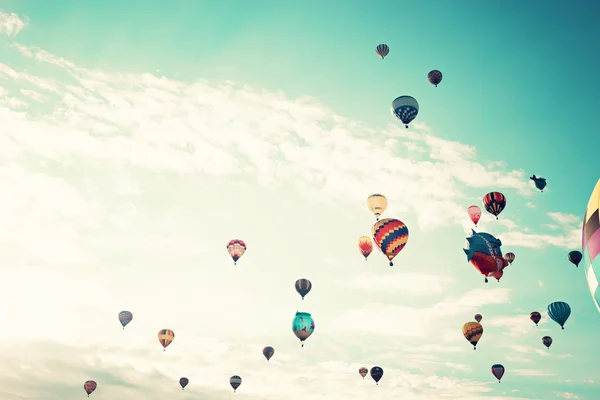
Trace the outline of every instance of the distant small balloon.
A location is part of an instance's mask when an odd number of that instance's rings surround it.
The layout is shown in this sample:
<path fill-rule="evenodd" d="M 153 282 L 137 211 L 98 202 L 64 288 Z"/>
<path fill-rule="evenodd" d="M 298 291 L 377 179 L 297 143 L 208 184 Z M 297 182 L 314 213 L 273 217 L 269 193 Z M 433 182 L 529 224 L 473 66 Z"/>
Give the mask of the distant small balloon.
<path fill-rule="evenodd" d="M 369 372 L 369 370 L 365 367 L 361 367 L 359 370 L 359 372 L 360 376 L 364 379 Z"/>
<path fill-rule="evenodd" d="M 182 390 L 187 386 L 189 382 L 188 378 L 184 377 L 183 377 L 181 378 L 180 378 L 179 382 L 182 388 Z"/>
<path fill-rule="evenodd" d="M 376 48 L 376 54 L 379 55 L 383 60 L 389 53 L 389 49 L 388 45 L 384 44 L 379 44 Z"/>
<path fill-rule="evenodd" d="M 229 241 L 226 247 L 229 254 L 233 260 L 235 265 L 240 258 L 245 254 L 247 247 L 244 241 L 238 239 L 234 239 Z"/>
<path fill-rule="evenodd" d="M 131 322 L 133 317 L 132 313 L 128 311 L 122 311 L 118 313 L 118 318 L 123 328 Z"/>
<path fill-rule="evenodd" d="M 569 251 L 568 257 L 569 261 L 575 265 L 577 268 L 583 257 L 581 252 L 577 251 L 571 251 L 570 253 Z"/>
<path fill-rule="evenodd" d="M 468 214 L 472 221 L 475 225 L 476 228 L 479 221 L 481 216 L 481 210 L 478 206 L 474 205 L 472 205 L 467 208 Z"/>
<path fill-rule="evenodd" d="M 274 351 L 273 347 L 269 346 L 268 346 L 263 349 L 263 354 L 265 358 L 266 358 L 268 362 L 273 355 L 274 355 Z"/>
<path fill-rule="evenodd" d="M 535 323 L 536 327 L 541 319 L 541 315 L 539 312 L 535 311 L 534 311 L 530 313 L 530 320 Z"/>
<path fill-rule="evenodd" d="M 95 391 L 97 387 L 97 383 L 93 380 L 89 380 L 84 383 L 84 389 L 88 396 Z"/>
<path fill-rule="evenodd" d="M 433 70 L 428 73 L 428 79 L 430 83 L 437 87 L 438 85 L 442 80 L 443 76 L 440 70 Z"/>
<path fill-rule="evenodd" d="M 544 336 L 542 339 L 542 343 L 549 349 L 553 341 L 551 337 L 547 336 Z"/>
<path fill-rule="evenodd" d="M 491 367 L 491 371 L 494 376 L 498 379 L 499 383 L 501 382 L 501 378 L 503 377 L 505 370 L 504 366 L 503 366 L 500 364 L 496 364 Z"/>
<path fill-rule="evenodd" d="M 477 323 L 481 322 L 482 318 L 483 318 L 481 314 L 475 314 L 474 319 Z"/>
<path fill-rule="evenodd" d="M 505 254 L 505 258 L 508 262 L 510 265 L 515 259 L 515 254 L 511 252 L 509 252 Z"/>
<path fill-rule="evenodd" d="M 306 279 L 298 279 L 295 283 L 295 288 L 297 292 L 301 295 L 302 300 L 304 300 L 304 297 L 310 292 L 312 288 L 312 284 L 310 280 Z"/>
<path fill-rule="evenodd" d="M 475 351 L 479 340 L 481 339 L 483 333 L 483 329 L 482 325 L 477 322 L 468 322 L 463 325 L 462 330 L 464 336 L 466 340 L 472 344 Z"/>
<path fill-rule="evenodd" d="M 371 368 L 370 373 L 371 376 L 378 386 L 378 383 L 381 379 L 383 375 L 384 372 L 382 368 L 378 366 L 375 366 Z"/>
<path fill-rule="evenodd" d="M 242 378 L 239 376 L 235 375 L 230 378 L 230 384 L 231 386 L 234 390 L 235 393 L 237 389 L 237 387 L 238 389 L 242 382 Z"/>

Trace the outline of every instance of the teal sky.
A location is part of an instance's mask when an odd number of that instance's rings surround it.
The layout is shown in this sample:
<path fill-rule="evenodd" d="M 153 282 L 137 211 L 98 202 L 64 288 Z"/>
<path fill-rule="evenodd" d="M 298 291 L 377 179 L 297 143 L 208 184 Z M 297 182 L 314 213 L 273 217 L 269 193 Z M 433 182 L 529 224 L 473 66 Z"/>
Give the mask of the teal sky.
<path fill-rule="evenodd" d="M 0 35 L 0 111 L 2 192 L 12 194 L 1 205 L 7 230 L 0 239 L 1 260 L 17 283 L 2 283 L 6 305 L 0 320 L 19 327 L 10 334 L 20 338 L 3 363 L 15 378 L 6 378 L 0 398 L 79 399 L 85 379 L 98 380 L 97 398 L 170 395 L 182 373 L 190 378 L 189 395 L 208 393 L 218 400 L 230 395 L 226 380 L 236 373 L 245 379 L 238 394 L 247 399 L 393 398 L 428 400 L 444 395 L 458 399 L 598 399 L 600 395 L 594 352 L 600 321 L 583 273 L 568 262 L 565 255 L 580 244 L 581 218 L 598 177 L 597 150 L 600 146 L 596 72 L 600 64 L 600 6 L 594 2 L 507 2 L 489 4 L 461 1 L 391 2 L 167 1 L 0 1 L 0 33 L 11 12 L 26 23 L 17 35 Z M 484 215 L 480 229 L 498 236 L 517 257 L 500 282 L 485 283 L 461 252 L 470 226 L 465 209 L 491 191 L 503 191 L 509 202 L 499 221 Z M 410 229 L 410 241 L 390 269 L 377 249 L 364 266 L 355 246 L 356 237 L 369 233 L 373 220 L 363 202 L 370 193 L 383 192 L 391 203 L 384 216 L 402 219 Z M 537 329 L 527 315 L 561 299 L 574 309 L 564 332 L 546 316 Z M 314 314 L 318 330 L 300 350 L 288 325 L 299 306 Z M 419 115 L 406 131 L 389 114 L 392 99 L 408 94 L 420 101 Z M 478 352 L 473 352 L 459 328 L 481 311 L 485 332 Z M 247 253 L 233 271 L 223 245 L 238 236 L 250 245 Z M 386 372 L 379 387 L 363 384 L 355 369 L 379 364 Z M 178 335 L 166 362 L 153 332 L 170 327 Z M 300 303 L 292 283 L 301 276 L 313 280 L 314 290 Z M 254 355 L 270 343 L 277 350 L 268 373 Z M 130 307 L 135 319 L 123 333 L 115 322 L 117 311 Z M 497 362 L 508 369 L 500 388 L 488 369 Z M 41 345 L 30 361 L 16 362 L 18 349 Z M 548 190 L 537 192 L 528 178 L 532 173 L 548 179 Z M 443 82 L 435 89 L 425 78 L 432 68 L 443 71 Z M 40 308 L 49 307 L 42 323 L 24 322 Z M 382 60 L 374 53 L 377 43 L 389 44 L 390 55 Z M 39 382 L 21 393 L 18 378 L 34 378 Z M 47 283 L 26 285 L 24 279 L 37 273 Z M 550 351 L 541 346 L 543 334 L 555 338 Z M 51 334 L 66 329 L 69 339 Z M 156 300 L 162 290 L 170 301 Z"/>

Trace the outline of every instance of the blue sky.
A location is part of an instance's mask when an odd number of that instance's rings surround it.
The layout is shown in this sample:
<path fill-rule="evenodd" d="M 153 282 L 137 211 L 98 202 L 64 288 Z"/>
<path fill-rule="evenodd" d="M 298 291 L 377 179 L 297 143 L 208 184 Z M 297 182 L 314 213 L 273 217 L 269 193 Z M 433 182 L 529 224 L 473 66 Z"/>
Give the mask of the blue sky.
<path fill-rule="evenodd" d="M 600 393 L 593 350 L 600 323 L 582 272 L 567 261 L 566 254 L 580 245 L 580 226 L 588 198 L 599 176 L 595 163 L 600 141 L 594 74 L 599 64 L 600 17 L 595 2 L 526 4 L 511 1 L 496 5 L 461 2 L 289 2 L 261 1 L 251 7 L 232 2 L 58 2 L 50 6 L 31 1 L 0 1 L 0 159 L 2 199 L 0 246 L 6 279 L 0 284 L 0 321 L 12 330 L 3 333 L 1 398 L 79 399 L 85 379 L 97 380 L 96 398 L 139 397 L 151 399 L 174 395 L 181 375 L 191 380 L 181 398 L 204 395 L 216 400 L 230 397 L 229 376 L 236 374 L 245 379 L 236 396 L 249 399 L 345 398 L 470 399 L 596 399 Z M 498 221 L 485 214 L 479 228 L 499 237 L 516 258 L 501 281 L 485 285 L 462 251 L 470 225 L 465 209 L 496 189 L 506 195 L 509 203 Z M 356 248 L 356 238 L 369 233 L 374 220 L 364 205 L 367 195 L 383 192 L 391 203 L 384 216 L 402 219 L 410 229 L 410 240 L 391 268 L 376 250 L 365 264 Z M 407 131 L 391 117 L 388 105 L 399 95 L 413 95 L 420 103 L 420 113 Z M 290 328 L 296 309 L 313 313 L 316 332 L 301 350 Z M 475 353 L 459 330 L 477 311 L 483 314 L 484 335 Z M 566 300 L 574 310 L 564 332 L 543 313 L 548 303 Z M 249 251 L 233 268 L 224 246 L 233 237 L 247 241 Z M 357 369 L 379 365 L 386 371 L 378 387 L 360 379 Z M 292 287 L 297 278 L 310 278 L 315 289 L 302 302 Z M 156 331 L 173 328 L 177 338 L 164 353 L 157 342 Z M 124 308 L 133 311 L 134 321 L 122 332 L 115 316 Z M 528 178 L 532 173 L 548 178 L 548 189 L 539 194 Z M 440 69 L 445 77 L 437 89 L 426 81 L 429 70 Z M 497 362 L 508 370 L 500 386 L 488 370 Z M 374 54 L 377 43 L 391 46 L 385 61 Z M 266 367 L 260 350 L 270 344 L 276 350 Z M 527 317 L 534 309 L 544 314 L 538 329 Z M 540 342 L 544 334 L 555 338 L 549 351 Z"/>

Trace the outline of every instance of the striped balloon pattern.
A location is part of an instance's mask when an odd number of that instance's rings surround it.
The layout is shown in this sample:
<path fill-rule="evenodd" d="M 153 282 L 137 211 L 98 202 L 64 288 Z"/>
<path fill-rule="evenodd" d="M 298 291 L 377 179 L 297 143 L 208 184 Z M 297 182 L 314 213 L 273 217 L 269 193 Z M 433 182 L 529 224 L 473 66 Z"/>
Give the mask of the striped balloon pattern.
<path fill-rule="evenodd" d="M 389 53 L 389 46 L 385 44 L 379 44 L 376 48 L 376 54 L 379 55 L 383 60 Z"/>
<path fill-rule="evenodd" d="M 395 257 L 406 245 L 409 237 L 409 232 L 407 226 L 400 220 L 390 218 L 386 218 L 375 223 L 372 228 L 372 234 L 374 243 L 380 250 L 390 261 L 389 265 L 394 266 L 392 261 Z"/>
<path fill-rule="evenodd" d="M 312 287 L 312 283 L 307 279 L 298 279 L 295 283 L 295 287 L 297 292 L 301 295 L 303 301 L 306 295 L 311 291 Z"/>
<path fill-rule="evenodd" d="M 244 241 L 242 240 L 237 239 L 233 239 L 228 242 L 227 246 L 227 250 L 233 260 L 235 265 L 237 262 L 245 252 L 247 248 L 247 247 Z"/>
<path fill-rule="evenodd" d="M 235 392 L 242 382 L 242 378 L 240 376 L 236 375 L 235 375 L 230 378 L 230 384 L 234 391 Z"/>
<path fill-rule="evenodd" d="M 503 211 L 506 206 L 506 197 L 502 193 L 498 192 L 490 192 L 484 196 L 482 202 L 484 207 L 487 212 L 493 215 L 498 219 L 498 215 Z"/>
<path fill-rule="evenodd" d="M 600 252 L 600 179 L 599 179 L 592 193 L 588 203 L 583 223 L 582 234 L 582 259 L 584 263 L 584 270 L 590 292 L 595 305 L 600 313 L 600 285 L 599 281 L 600 275 L 600 258 L 597 257 Z"/>
<path fill-rule="evenodd" d="M 560 302 L 555 302 L 548 305 L 548 314 L 552 320 L 556 322 L 560 325 L 562 329 L 564 329 L 564 325 L 568 319 L 571 313 L 571 309 L 569 305 L 565 302 L 559 301 Z"/>
<path fill-rule="evenodd" d="M 468 322 L 463 325 L 462 330 L 465 339 L 473 345 L 476 351 L 476 346 L 481 338 L 483 333 L 483 329 L 482 325 L 477 322 Z"/>
<path fill-rule="evenodd" d="M 132 313 L 128 311 L 122 311 L 118 313 L 118 318 L 123 328 L 123 330 L 125 326 L 130 323 L 133 317 Z"/>
<path fill-rule="evenodd" d="M 166 347 L 173 341 L 175 336 L 173 331 L 169 329 L 163 329 L 159 331 L 158 336 L 159 341 L 162 346 L 163 346 L 164 350 L 166 350 Z"/>

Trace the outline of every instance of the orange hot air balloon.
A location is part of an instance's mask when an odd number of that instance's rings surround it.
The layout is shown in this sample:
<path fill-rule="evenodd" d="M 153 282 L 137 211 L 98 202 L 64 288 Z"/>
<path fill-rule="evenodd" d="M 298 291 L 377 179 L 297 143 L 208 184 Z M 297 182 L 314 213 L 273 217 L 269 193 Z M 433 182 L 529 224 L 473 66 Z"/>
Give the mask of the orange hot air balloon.
<path fill-rule="evenodd" d="M 366 261 L 368 257 L 371 254 L 373 247 L 371 239 L 367 236 L 362 236 L 358 238 L 358 246 L 361 253 L 364 257 Z"/>
<path fill-rule="evenodd" d="M 159 331 L 158 335 L 158 339 L 160 343 L 163 347 L 163 351 L 165 351 L 167 346 L 174 340 L 174 336 L 175 336 L 173 331 L 169 329 L 163 329 Z"/>
<path fill-rule="evenodd" d="M 468 322 L 463 325 L 462 330 L 464 336 L 473 346 L 476 351 L 476 346 L 481 338 L 483 333 L 483 329 L 482 325 L 476 322 Z"/>
<path fill-rule="evenodd" d="M 393 258 L 406 246 L 409 236 L 409 232 L 407 226 L 400 220 L 390 218 L 386 218 L 375 223 L 372 228 L 373 241 L 382 252 L 390 261 L 389 265 L 393 267 Z"/>
<path fill-rule="evenodd" d="M 478 206 L 474 205 L 471 205 L 467 210 L 470 218 L 477 228 L 477 224 L 481 217 L 481 210 Z"/>

